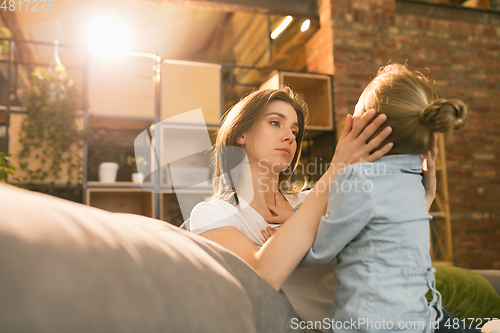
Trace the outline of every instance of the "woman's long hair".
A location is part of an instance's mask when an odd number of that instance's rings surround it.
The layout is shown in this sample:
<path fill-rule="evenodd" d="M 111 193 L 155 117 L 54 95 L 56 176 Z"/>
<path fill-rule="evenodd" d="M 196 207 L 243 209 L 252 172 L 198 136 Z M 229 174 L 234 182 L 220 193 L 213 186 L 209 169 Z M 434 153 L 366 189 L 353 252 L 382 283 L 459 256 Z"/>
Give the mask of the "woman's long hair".
<path fill-rule="evenodd" d="M 394 146 L 387 155 L 402 154 L 422 154 L 429 149 L 431 133 L 438 132 L 445 133 L 463 127 L 467 114 L 467 107 L 463 102 L 457 99 L 449 99 L 439 98 L 437 94 L 425 76 L 418 72 L 412 72 L 403 65 L 399 64 L 389 64 L 379 70 L 377 75 L 364 90 L 356 106 L 356 111 L 360 110 L 362 114 L 371 109 L 375 109 L 378 113 L 387 115 L 387 119 L 384 123 L 372 136 L 370 140 L 375 137 L 387 126 L 391 126 L 393 130 L 392 134 L 379 145 L 375 150 L 379 149 L 389 142 L 393 142 Z"/>
<path fill-rule="evenodd" d="M 308 118 L 308 108 L 304 101 L 289 88 L 285 87 L 278 89 L 269 89 L 254 91 L 245 97 L 226 112 L 221 120 L 221 124 L 218 130 L 216 142 L 211 157 L 211 162 L 214 167 L 213 174 L 213 186 L 214 194 L 204 201 L 216 198 L 235 204 L 239 204 L 237 190 L 241 177 L 232 177 L 230 172 L 241 163 L 246 155 L 245 152 L 237 142 L 238 136 L 254 128 L 261 120 L 268 104 L 274 101 L 280 100 L 290 104 L 296 112 L 299 125 L 299 131 L 296 137 L 297 147 L 295 154 L 288 168 L 279 173 L 279 192 L 295 193 L 303 189 L 290 185 L 289 181 L 300 158 L 302 143 Z"/>

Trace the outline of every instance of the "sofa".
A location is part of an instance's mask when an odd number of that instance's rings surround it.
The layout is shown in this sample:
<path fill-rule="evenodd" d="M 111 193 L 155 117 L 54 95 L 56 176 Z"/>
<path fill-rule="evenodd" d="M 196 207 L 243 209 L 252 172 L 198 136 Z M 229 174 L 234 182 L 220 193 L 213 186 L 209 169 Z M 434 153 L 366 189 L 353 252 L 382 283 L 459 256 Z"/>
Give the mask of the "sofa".
<path fill-rule="evenodd" d="M 159 220 L 131 214 L 112 213 L 50 196 L 17 188 L 0 183 L 0 331 L 5 332 L 174 332 L 215 332 L 219 333 L 250 332 L 296 332 L 289 323 L 297 316 L 283 292 L 277 292 L 236 256 L 215 243 Z"/>
<path fill-rule="evenodd" d="M 131 214 L 113 213 L 43 194 L 29 191 L 5 184 L 0 184 L 0 330 L 4 332 L 171 332 L 245 332 L 254 333 L 301 332 L 291 321 L 297 322 L 296 313 L 282 291 L 277 292 L 235 255 L 215 243 L 159 220 Z M 500 277 L 493 271 L 492 281 Z"/>

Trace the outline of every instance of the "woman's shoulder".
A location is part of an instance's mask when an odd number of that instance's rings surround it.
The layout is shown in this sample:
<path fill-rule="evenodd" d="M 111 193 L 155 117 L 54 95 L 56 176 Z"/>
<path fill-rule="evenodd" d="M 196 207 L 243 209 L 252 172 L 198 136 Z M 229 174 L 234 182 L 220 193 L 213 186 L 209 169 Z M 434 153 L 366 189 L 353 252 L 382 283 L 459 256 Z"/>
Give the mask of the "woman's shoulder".
<path fill-rule="evenodd" d="M 238 213 L 238 209 L 229 203 L 223 200 L 217 198 L 213 198 L 208 201 L 201 202 L 195 205 L 191 212 L 190 217 L 191 223 L 194 220 L 202 220 L 206 222 L 217 220 L 225 219 Z"/>
<path fill-rule="evenodd" d="M 226 201 L 216 198 L 209 199 L 211 200 L 201 202 L 195 205 L 195 206 L 192 211 L 200 211 L 213 210 L 220 211 L 221 209 L 231 211 L 237 211 L 236 207 L 235 207 Z"/>
<path fill-rule="evenodd" d="M 189 220 L 189 227 L 191 231 L 199 233 L 224 226 L 233 226 L 238 227 L 239 223 L 237 217 L 238 209 L 222 199 L 213 198 L 208 201 L 200 202 L 192 209 Z"/>

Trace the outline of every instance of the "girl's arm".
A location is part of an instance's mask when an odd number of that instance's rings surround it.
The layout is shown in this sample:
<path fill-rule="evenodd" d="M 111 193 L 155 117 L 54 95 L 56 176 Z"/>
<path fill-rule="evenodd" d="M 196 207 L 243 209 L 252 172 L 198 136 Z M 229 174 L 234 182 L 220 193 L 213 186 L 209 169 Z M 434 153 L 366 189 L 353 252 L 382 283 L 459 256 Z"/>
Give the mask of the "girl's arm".
<path fill-rule="evenodd" d="M 393 131 L 388 127 L 367 144 L 367 140 L 386 119 L 386 115 L 380 115 L 370 125 L 366 126 L 376 113 L 372 110 L 363 115 L 353 127 L 353 117 L 348 115 L 345 127 L 340 138 L 331 164 L 327 171 L 320 179 L 303 202 L 301 206 L 260 249 L 240 231 L 233 227 L 223 227 L 205 232 L 201 235 L 218 243 L 238 255 L 245 261 L 265 280 L 276 290 L 280 289 L 283 284 L 313 244 L 320 221 L 326 210 L 328 199 L 330 183 L 334 178 L 339 170 L 350 164 L 361 162 L 370 162 L 376 160 L 386 154 L 392 146 L 391 142 L 370 156 L 370 152 L 374 149 Z"/>
<path fill-rule="evenodd" d="M 437 182 L 436 177 L 436 161 L 438 153 L 438 141 L 439 133 L 433 133 L 431 139 L 431 144 L 430 148 L 423 157 L 425 158 L 426 162 L 426 167 L 424 170 L 424 178 L 425 196 L 427 203 L 427 207 L 429 211 L 435 198 Z"/>

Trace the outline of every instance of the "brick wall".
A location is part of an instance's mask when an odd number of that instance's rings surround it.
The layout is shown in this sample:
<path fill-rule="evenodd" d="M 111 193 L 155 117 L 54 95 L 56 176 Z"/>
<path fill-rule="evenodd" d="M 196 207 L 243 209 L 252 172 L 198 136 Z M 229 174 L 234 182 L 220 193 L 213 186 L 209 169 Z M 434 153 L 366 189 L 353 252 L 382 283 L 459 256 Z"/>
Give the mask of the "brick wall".
<path fill-rule="evenodd" d="M 446 98 L 459 97 L 469 106 L 469 117 L 465 128 L 455 133 L 453 140 L 446 143 L 446 151 L 455 265 L 473 269 L 500 268 L 500 170 L 500 133 L 500 24 L 500 14 L 480 12 L 481 15 L 490 15 L 494 19 L 480 21 L 488 24 L 473 22 L 468 18 L 479 13 L 471 9 L 462 9 L 445 19 L 430 15 L 415 14 L 407 8 L 416 4 L 386 0 L 319 0 L 321 28 L 307 44 L 308 70 L 334 74 L 334 103 L 337 122 L 342 121 L 347 113 L 352 111 L 361 92 L 379 68 L 391 60 L 407 64 L 410 69 L 418 69 L 435 80 L 438 93 Z M 434 12 L 448 9 L 427 5 L 418 6 L 427 6 Z"/>

